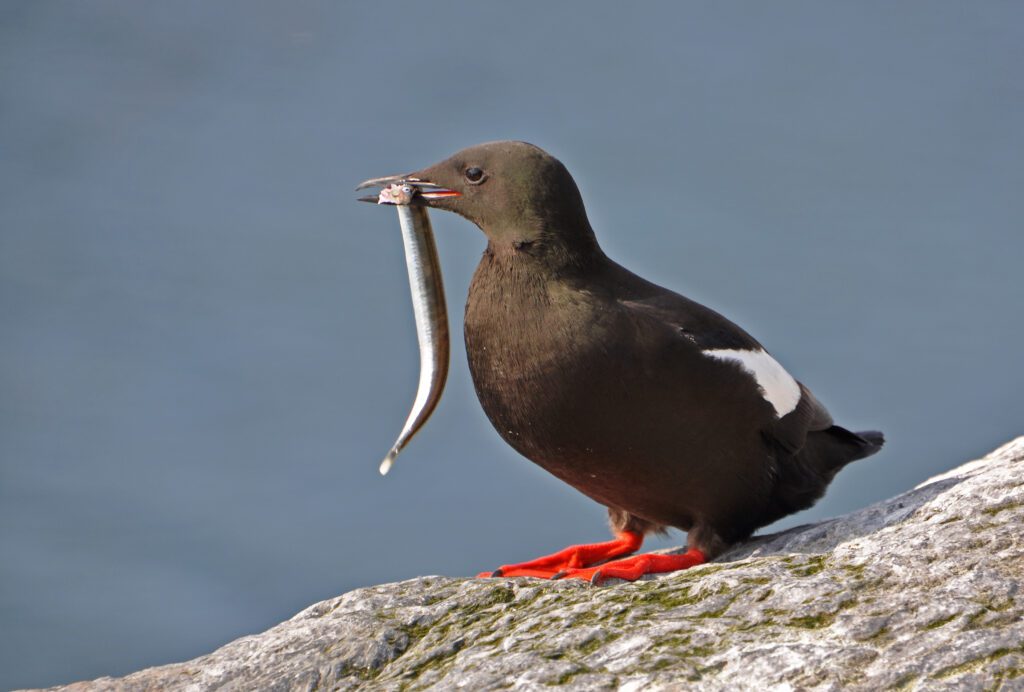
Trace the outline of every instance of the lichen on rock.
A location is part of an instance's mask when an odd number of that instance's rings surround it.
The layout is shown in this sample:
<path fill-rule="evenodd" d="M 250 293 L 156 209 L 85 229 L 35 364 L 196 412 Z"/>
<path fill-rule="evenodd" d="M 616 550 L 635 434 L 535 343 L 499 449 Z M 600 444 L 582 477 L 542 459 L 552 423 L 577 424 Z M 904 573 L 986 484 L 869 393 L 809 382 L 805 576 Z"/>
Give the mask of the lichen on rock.
<path fill-rule="evenodd" d="M 701 689 L 994 689 L 1003 684 L 1024 688 L 1024 540 L 1024 440 L 1023 436 L 979 460 L 964 465 L 896 497 L 842 517 L 747 541 L 708 564 L 678 573 L 600 587 L 577 582 L 427 577 L 362 589 L 314 605 L 264 633 L 242 638 L 196 660 L 148 669 L 117 679 L 107 678 L 65 686 L 62 690 L 161 690 L 248 689 L 312 690 L 533 689 L 564 685 L 576 690 L 667 690 L 698 682 Z"/>

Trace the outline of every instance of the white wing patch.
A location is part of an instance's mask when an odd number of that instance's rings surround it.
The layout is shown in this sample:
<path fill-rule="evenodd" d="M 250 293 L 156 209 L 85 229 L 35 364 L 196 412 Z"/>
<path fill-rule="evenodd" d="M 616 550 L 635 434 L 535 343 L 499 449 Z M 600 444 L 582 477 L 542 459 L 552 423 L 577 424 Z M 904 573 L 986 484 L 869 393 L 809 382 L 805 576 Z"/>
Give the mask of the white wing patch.
<path fill-rule="evenodd" d="M 709 357 L 737 363 L 749 374 L 753 376 L 763 396 L 774 407 L 777 417 L 781 418 L 795 409 L 801 397 L 800 385 L 777 361 L 764 350 L 710 349 L 702 352 Z"/>

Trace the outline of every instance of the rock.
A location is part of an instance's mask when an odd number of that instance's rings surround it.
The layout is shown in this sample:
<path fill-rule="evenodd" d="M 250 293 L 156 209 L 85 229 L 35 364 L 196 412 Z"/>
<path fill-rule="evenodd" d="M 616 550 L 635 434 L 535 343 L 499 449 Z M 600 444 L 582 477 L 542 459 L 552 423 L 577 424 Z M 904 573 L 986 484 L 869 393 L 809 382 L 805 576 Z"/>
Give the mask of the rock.
<path fill-rule="evenodd" d="M 532 689 L 564 684 L 580 690 L 671 690 L 698 681 L 702 690 L 749 689 L 1024 689 L 1024 540 L 1024 440 L 1023 436 L 978 461 L 971 462 L 895 498 L 839 518 L 748 541 L 709 565 L 644 581 L 595 587 L 579 582 L 426 577 L 359 590 L 316 604 L 264 633 L 240 639 L 196 660 L 144 670 L 120 679 L 103 678 L 55 690 L 225 690 Z"/>

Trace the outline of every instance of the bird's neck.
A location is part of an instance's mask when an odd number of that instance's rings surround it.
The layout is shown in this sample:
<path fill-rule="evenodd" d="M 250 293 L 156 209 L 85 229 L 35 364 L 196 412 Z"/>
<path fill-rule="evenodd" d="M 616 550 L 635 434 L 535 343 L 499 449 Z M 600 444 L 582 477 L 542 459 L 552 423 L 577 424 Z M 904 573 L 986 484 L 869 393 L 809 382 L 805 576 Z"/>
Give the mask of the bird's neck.
<path fill-rule="evenodd" d="M 574 319 L 572 306 L 580 307 L 579 295 L 589 295 L 588 305 L 597 304 L 600 284 L 595 278 L 607 275 L 607 268 L 614 265 L 595 244 L 585 251 L 541 244 L 503 243 L 491 238 L 471 281 L 464 320 L 467 343 L 473 342 L 478 348 L 476 354 L 482 361 L 502 360 L 504 354 L 524 367 L 527 360 L 533 365 L 543 365 L 542 360 L 552 355 L 562 356 L 565 349 L 553 344 L 549 351 L 534 354 L 524 360 L 519 354 L 535 351 L 550 339 L 564 338 L 567 326 L 562 321 Z"/>
<path fill-rule="evenodd" d="M 516 264 L 529 269 L 536 279 L 549 280 L 560 275 L 586 270 L 596 263 L 608 260 L 597 243 L 596 237 L 584 215 L 582 219 L 573 219 L 574 223 L 565 225 L 549 220 L 537 219 L 527 223 L 520 222 L 508 227 L 489 227 L 484 230 L 488 238 L 488 244 L 485 255 L 500 263 Z"/>

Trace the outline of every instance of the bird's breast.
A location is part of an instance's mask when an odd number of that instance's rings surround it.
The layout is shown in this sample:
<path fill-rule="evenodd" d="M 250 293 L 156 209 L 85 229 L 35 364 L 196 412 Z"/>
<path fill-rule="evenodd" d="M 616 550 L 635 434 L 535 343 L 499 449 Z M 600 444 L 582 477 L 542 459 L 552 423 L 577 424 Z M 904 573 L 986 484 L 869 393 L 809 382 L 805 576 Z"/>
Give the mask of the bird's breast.
<path fill-rule="evenodd" d="M 472 378 L 483 409 L 501 436 L 523 454 L 536 460 L 539 451 L 564 447 L 567 441 L 558 430 L 566 413 L 593 383 L 597 373 L 602 371 L 602 354 L 605 328 L 599 309 L 585 292 L 569 289 L 514 258 L 484 257 L 471 285 L 465 315 L 465 341 Z"/>
<path fill-rule="evenodd" d="M 654 342 L 643 337 L 627 313 L 583 286 L 544 278 L 536 272 L 522 272 L 513 264 L 488 261 L 485 257 L 471 284 L 465 319 L 466 349 L 473 381 L 481 405 L 499 434 L 520 453 L 562 477 L 570 466 L 575 471 L 609 460 L 631 454 L 637 435 L 650 425 L 649 410 L 663 399 L 667 390 L 657 384 L 668 373 L 651 368 L 650 350 Z"/>

